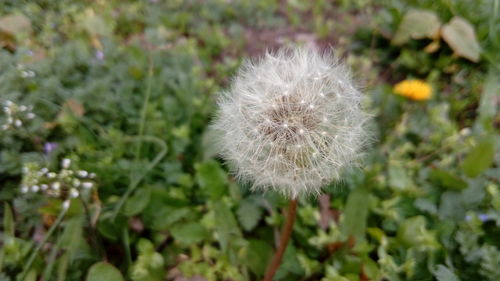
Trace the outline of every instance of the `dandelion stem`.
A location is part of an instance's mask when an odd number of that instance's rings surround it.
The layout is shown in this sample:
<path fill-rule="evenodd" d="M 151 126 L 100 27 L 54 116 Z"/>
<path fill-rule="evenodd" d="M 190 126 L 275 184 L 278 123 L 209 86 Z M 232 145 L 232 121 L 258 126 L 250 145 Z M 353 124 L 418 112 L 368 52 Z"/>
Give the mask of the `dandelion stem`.
<path fill-rule="evenodd" d="M 278 269 L 285 251 L 286 249 L 292 233 L 293 227 L 295 221 L 297 204 L 297 199 L 291 199 L 289 205 L 286 217 L 286 220 L 284 224 L 281 232 L 279 244 L 277 249 L 272 259 L 272 260 L 267 269 L 264 277 L 261 281 L 271 281 L 277 270 Z"/>

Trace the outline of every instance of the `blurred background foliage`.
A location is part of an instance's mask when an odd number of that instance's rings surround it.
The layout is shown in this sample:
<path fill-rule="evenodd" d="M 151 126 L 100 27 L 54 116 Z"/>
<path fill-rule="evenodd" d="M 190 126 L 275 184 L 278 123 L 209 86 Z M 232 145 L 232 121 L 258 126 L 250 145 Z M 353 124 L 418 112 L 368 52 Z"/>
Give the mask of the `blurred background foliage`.
<path fill-rule="evenodd" d="M 255 0 L 166 1 L 4 0 L 0 2 L 0 101 L 4 107 L 0 122 L 0 184 L 1 218 L 0 281 L 28 280 L 147 281 L 259 280 L 275 247 L 285 201 L 274 193 L 252 194 L 244 184 L 235 182 L 208 142 L 211 133 L 206 129 L 214 112 L 217 94 L 226 87 L 241 61 L 288 44 L 309 45 L 324 49 L 332 47 L 353 69 L 366 91 L 365 104 L 375 117 L 372 125 L 377 140 L 367 152 L 362 169 L 347 172 L 344 179 L 325 188 L 325 196 L 301 200 L 291 242 L 275 280 L 361 281 L 366 280 L 500 280 L 500 159 L 499 155 L 500 51 L 499 0 L 364 0 L 346 1 Z M 50 198 L 32 187 L 20 187 L 34 175 L 22 167 L 42 167 L 59 174 L 64 172 L 70 159 L 71 169 L 95 174 L 93 192 Z M 432 88 L 433 96 L 420 101 L 394 94 L 393 85 L 406 79 L 421 79 Z M 33 113 L 11 112 L 10 102 Z"/>

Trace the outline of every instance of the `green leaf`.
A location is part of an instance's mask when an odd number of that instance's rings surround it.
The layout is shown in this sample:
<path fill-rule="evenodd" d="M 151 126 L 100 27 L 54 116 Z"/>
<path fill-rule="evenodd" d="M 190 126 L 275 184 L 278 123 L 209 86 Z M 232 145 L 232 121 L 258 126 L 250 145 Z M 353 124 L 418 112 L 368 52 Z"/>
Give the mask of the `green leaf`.
<path fill-rule="evenodd" d="M 256 226 L 262 215 L 262 209 L 252 200 L 243 200 L 240 204 L 237 212 L 237 216 L 239 221 L 242 226 L 246 231 L 250 231 Z"/>
<path fill-rule="evenodd" d="M 460 281 L 460 279 L 456 276 L 454 272 L 452 271 L 447 267 L 439 263 L 437 271 L 434 274 L 438 281 Z"/>
<path fill-rule="evenodd" d="M 249 244 L 246 250 L 247 250 L 243 262 L 245 265 L 249 267 L 252 272 L 259 276 L 263 275 L 267 267 L 269 261 L 273 252 L 273 248 L 266 243 L 260 240 L 255 240 L 251 239 L 253 240 L 249 240 Z"/>
<path fill-rule="evenodd" d="M 144 187 L 136 190 L 135 194 L 132 197 L 128 198 L 124 206 L 123 211 L 124 215 L 129 216 L 133 216 L 143 211 L 149 203 L 151 195 L 151 191 L 149 187 Z"/>
<path fill-rule="evenodd" d="M 164 206 L 160 208 L 153 216 L 151 227 L 154 230 L 162 230 L 166 229 L 175 223 L 184 218 L 188 216 L 191 212 L 189 208 L 175 208 L 168 206 Z"/>
<path fill-rule="evenodd" d="M 416 39 L 431 38 L 435 38 L 439 33 L 439 29 L 441 25 L 440 21 L 435 13 L 431 11 L 421 10 L 414 10 L 406 13 L 402 21 L 399 26 L 397 31 L 393 38 L 392 42 L 397 45 L 402 44 L 406 42 L 411 38 Z"/>
<path fill-rule="evenodd" d="M 412 180 L 411 178 L 407 173 L 405 169 L 396 163 L 391 163 L 388 169 L 389 181 L 389 186 L 395 189 L 402 190 L 408 189 L 414 185 Z"/>
<path fill-rule="evenodd" d="M 486 80 L 483 91 L 481 95 L 479 107 L 478 109 L 479 115 L 477 122 L 481 122 L 484 128 L 488 130 L 493 131 L 493 121 L 497 113 L 497 107 L 496 103 L 492 102 L 500 91 L 500 82 L 498 78 L 500 76 L 500 72 L 495 70 L 493 67 L 489 71 Z"/>
<path fill-rule="evenodd" d="M 466 182 L 459 177 L 447 171 L 437 168 L 433 168 L 430 174 L 431 179 L 443 187 L 446 188 L 454 190 L 462 190 L 467 188 L 468 187 L 467 182 Z"/>
<path fill-rule="evenodd" d="M 221 201 L 215 201 L 214 204 L 214 211 L 215 219 L 217 222 L 216 226 L 216 230 L 218 235 L 218 239 L 222 249 L 225 251 L 230 243 L 232 236 L 241 236 L 241 233 L 235 218 L 233 214 L 225 202 Z"/>
<path fill-rule="evenodd" d="M 201 241 L 207 237 L 207 231 L 202 225 L 198 223 L 193 222 L 191 223 L 181 223 L 174 225 L 171 229 L 171 233 L 175 240 L 186 246 L 197 243 Z"/>
<path fill-rule="evenodd" d="M 476 146 L 472 149 L 464 160 L 461 167 L 466 176 L 473 178 L 476 177 L 480 174 L 485 170 L 490 167 L 493 162 L 494 158 L 495 150 L 495 136 L 487 136 L 482 138 Z"/>
<path fill-rule="evenodd" d="M 481 48 L 477 40 L 474 28 L 469 22 L 462 18 L 455 16 L 451 21 L 443 26 L 441 30 L 442 36 L 446 42 L 457 55 L 461 56 L 470 60 L 474 62 L 478 62 L 481 51 Z"/>
<path fill-rule="evenodd" d="M 213 160 L 208 161 L 195 166 L 197 172 L 196 174 L 196 178 L 199 185 L 212 199 L 218 199 L 226 193 L 228 180 L 225 171 L 220 167 L 219 163 Z"/>
<path fill-rule="evenodd" d="M 364 240 L 364 236 L 366 227 L 368 213 L 369 203 L 368 205 L 369 195 L 369 191 L 365 188 L 359 187 L 352 191 L 347 200 L 345 209 L 344 216 L 341 227 L 342 234 L 346 238 L 353 235 L 356 239 L 356 241 Z"/>
<path fill-rule="evenodd" d="M 15 233 L 15 228 L 13 214 L 11 209 L 8 203 L 5 203 L 4 206 L 4 212 L 3 225 L 3 229 L 4 233 L 12 237 L 14 237 Z"/>
<path fill-rule="evenodd" d="M 87 273 L 86 280 L 87 281 L 123 281 L 124 279 L 120 271 L 110 264 L 105 262 L 99 262 L 92 265 Z"/>

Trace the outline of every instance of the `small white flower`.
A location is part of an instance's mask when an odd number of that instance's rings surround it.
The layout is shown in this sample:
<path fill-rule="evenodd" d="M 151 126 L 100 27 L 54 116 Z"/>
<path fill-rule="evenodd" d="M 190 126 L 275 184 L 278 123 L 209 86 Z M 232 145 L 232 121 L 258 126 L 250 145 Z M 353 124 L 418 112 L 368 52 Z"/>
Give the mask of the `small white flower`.
<path fill-rule="evenodd" d="M 71 164 L 71 160 L 67 158 L 66 158 L 62 159 L 62 160 L 61 164 L 64 169 L 68 169 L 69 168 Z"/>
<path fill-rule="evenodd" d="M 70 190 L 70 197 L 73 198 L 77 198 L 79 195 L 79 191 L 77 190 L 78 189 L 72 188 Z"/>
<path fill-rule="evenodd" d="M 74 187 L 79 187 L 81 184 L 80 180 L 76 179 L 73 179 L 72 184 Z"/>
<path fill-rule="evenodd" d="M 77 172 L 78 176 L 83 178 L 87 177 L 89 173 L 88 172 L 84 170 L 81 170 Z"/>
<path fill-rule="evenodd" d="M 90 173 L 89 175 L 89 179 L 90 178 L 92 179 L 96 177 L 96 174 L 94 173 Z"/>
<path fill-rule="evenodd" d="M 26 114 L 26 118 L 28 119 L 32 119 L 35 118 L 36 115 L 34 113 L 30 112 Z"/>
<path fill-rule="evenodd" d="M 48 178 L 51 179 L 55 178 L 56 177 L 56 173 L 52 172 L 49 172 L 47 175 Z"/>
<path fill-rule="evenodd" d="M 93 187 L 93 183 L 91 182 L 85 182 L 82 184 L 82 188 L 83 187 L 87 189 L 89 189 Z"/>
<path fill-rule="evenodd" d="M 61 184 L 60 182 L 54 182 L 53 184 L 52 182 L 51 188 L 56 191 L 60 190 Z"/>
<path fill-rule="evenodd" d="M 62 205 L 63 209 L 66 210 L 70 207 L 70 200 L 65 200 Z"/>
<path fill-rule="evenodd" d="M 23 123 L 20 119 L 16 119 L 14 122 L 14 125 L 17 127 L 21 127 Z"/>
<path fill-rule="evenodd" d="M 34 185 L 31 187 L 31 191 L 36 193 L 37 192 L 38 192 L 40 188 L 38 185 Z"/>
<path fill-rule="evenodd" d="M 276 190 L 289 197 L 294 198 L 303 194 L 319 194 L 323 186 L 339 178 L 345 166 L 355 163 L 360 156 L 360 152 L 370 138 L 364 125 L 369 118 L 361 106 L 361 93 L 353 86 L 349 70 L 330 54 L 320 54 L 308 48 L 282 49 L 275 53 L 267 53 L 265 57 L 259 60 L 246 62 L 239 71 L 230 88 L 219 100 L 219 111 L 213 127 L 216 131 L 217 141 L 222 157 L 228 161 L 237 178 L 253 182 L 253 189 Z"/>
<path fill-rule="evenodd" d="M 23 112 L 27 110 L 27 107 L 24 105 L 20 105 L 19 108 L 20 111 Z"/>
<path fill-rule="evenodd" d="M 22 185 L 20 189 L 20 192 L 23 193 L 27 193 L 29 191 L 29 187 L 25 185 Z"/>
<path fill-rule="evenodd" d="M 40 187 L 42 191 L 46 191 L 48 189 L 48 185 L 46 184 L 41 184 Z"/>

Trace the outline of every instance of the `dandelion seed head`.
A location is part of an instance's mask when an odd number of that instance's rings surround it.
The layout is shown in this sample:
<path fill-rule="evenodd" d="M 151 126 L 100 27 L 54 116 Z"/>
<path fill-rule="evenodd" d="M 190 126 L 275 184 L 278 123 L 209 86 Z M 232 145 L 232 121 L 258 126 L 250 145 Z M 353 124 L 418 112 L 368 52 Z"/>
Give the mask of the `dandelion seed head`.
<path fill-rule="evenodd" d="M 319 194 L 323 186 L 339 178 L 342 170 L 356 162 L 369 137 L 364 125 L 370 116 L 361 107 L 361 94 L 353 84 L 349 70 L 329 53 L 322 54 L 307 48 L 283 49 L 275 53 L 267 53 L 261 60 L 247 61 L 238 72 L 229 90 L 223 94 L 219 101 L 219 111 L 213 126 L 217 132 L 217 143 L 222 157 L 228 161 L 238 179 L 253 182 L 253 189 L 268 190 L 276 190 L 288 197 L 293 198 L 305 194 Z"/>

